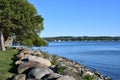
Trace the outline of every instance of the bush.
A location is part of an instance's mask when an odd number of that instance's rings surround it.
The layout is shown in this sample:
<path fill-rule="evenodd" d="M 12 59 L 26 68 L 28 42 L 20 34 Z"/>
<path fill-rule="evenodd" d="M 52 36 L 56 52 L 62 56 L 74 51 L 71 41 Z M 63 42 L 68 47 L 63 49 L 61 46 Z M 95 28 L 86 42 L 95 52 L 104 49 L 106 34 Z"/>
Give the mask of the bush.
<path fill-rule="evenodd" d="M 82 78 L 85 80 L 94 80 L 94 76 L 90 75 L 86 75 Z"/>
<path fill-rule="evenodd" d="M 51 64 L 56 66 L 57 64 L 58 66 L 57 58 L 58 60 L 57 55 L 52 55 L 52 59 Z"/>
<path fill-rule="evenodd" d="M 58 72 L 59 74 L 63 74 L 65 69 L 68 68 L 66 66 L 62 66 L 58 68 Z"/>

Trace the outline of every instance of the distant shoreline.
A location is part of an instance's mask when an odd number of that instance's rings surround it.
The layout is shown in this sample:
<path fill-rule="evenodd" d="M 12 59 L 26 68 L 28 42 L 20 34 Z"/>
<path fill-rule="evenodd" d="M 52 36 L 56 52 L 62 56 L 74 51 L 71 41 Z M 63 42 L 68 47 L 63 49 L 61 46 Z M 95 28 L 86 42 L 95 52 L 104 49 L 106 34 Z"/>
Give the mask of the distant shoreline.
<path fill-rule="evenodd" d="M 94 37 L 88 36 L 82 36 L 78 37 L 68 36 L 61 36 L 59 37 L 44 37 L 45 40 L 49 42 L 53 41 L 57 42 L 66 41 L 120 41 L 120 37 L 116 37 L 106 36 L 92 36 Z"/>

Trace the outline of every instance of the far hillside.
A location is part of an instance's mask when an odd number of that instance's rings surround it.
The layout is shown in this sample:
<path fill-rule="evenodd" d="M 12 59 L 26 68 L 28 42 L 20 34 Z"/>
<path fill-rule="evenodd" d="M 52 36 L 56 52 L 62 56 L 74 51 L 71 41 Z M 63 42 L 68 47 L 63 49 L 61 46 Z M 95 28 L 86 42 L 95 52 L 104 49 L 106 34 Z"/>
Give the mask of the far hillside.
<path fill-rule="evenodd" d="M 54 41 L 120 41 L 120 37 L 116 37 L 104 36 L 94 36 L 96 37 L 84 36 L 77 37 L 69 36 L 62 36 L 58 37 L 45 37 L 43 38 L 49 42 Z"/>

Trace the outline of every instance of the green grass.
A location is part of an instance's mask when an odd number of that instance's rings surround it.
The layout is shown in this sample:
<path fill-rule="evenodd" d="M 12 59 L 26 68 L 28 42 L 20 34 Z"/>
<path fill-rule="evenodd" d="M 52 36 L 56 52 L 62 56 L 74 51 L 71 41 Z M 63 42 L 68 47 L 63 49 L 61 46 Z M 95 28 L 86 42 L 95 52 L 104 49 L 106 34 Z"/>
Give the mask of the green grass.
<path fill-rule="evenodd" d="M 0 51 L 0 80 L 10 80 L 10 79 L 14 74 L 15 76 L 15 71 L 14 70 L 16 69 L 13 69 L 15 65 L 14 66 L 15 55 L 18 54 L 18 51 L 13 49 L 9 49 L 5 51 Z"/>

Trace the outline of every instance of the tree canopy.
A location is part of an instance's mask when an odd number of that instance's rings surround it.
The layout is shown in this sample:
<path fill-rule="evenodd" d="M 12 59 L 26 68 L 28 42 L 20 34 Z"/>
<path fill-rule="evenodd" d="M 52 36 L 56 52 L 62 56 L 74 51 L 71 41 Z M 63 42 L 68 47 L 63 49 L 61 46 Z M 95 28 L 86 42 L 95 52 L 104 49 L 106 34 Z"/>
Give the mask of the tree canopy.
<path fill-rule="evenodd" d="M 44 45 L 46 44 L 44 40 L 40 38 L 39 37 L 40 32 L 44 29 L 43 26 L 43 20 L 44 20 L 41 15 L 38 14 L 36 9 L 32 4 L 27 1 L 29 0 L 0 0 L 0 30 L 3 34 L 5 42 L 9 36 L 10 38 L 13 34 L 15 37 L 14 41 L 19 41 L 22 45 L 26 45 L 30 46 L 35 45 L 39 46 Z M 40 41 L 41 42 L 36 42 L 36 41 Z"/>

